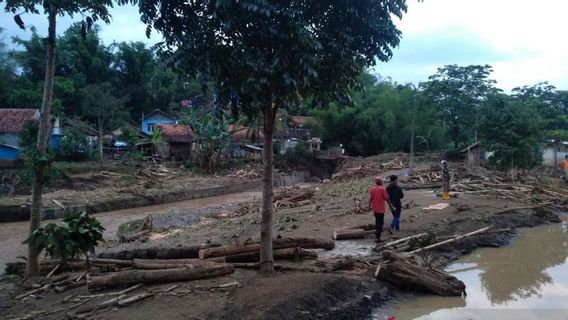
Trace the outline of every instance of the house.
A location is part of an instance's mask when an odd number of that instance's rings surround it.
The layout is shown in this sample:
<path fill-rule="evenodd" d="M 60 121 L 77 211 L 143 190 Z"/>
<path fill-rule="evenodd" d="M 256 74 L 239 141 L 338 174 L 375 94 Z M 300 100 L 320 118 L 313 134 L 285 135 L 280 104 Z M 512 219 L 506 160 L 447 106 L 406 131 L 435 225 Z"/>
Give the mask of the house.
<path fill-rule="evenodd" d="M 158 109 L 157 109 L 152 112 L 146 116 L 142 115 L 141 130 L 144 134 L 149 135 L 153 135 L 154 129 L 157 125 L 166 124 L 176 124 L 176 120 L 164 112 Z"/>
<path fill-rule="evenodd" d="M 560 161 L 564 159 L 567 154 L 568 156 L 568 141 L 563 141 L 557 144 L 550 140 L 547 144 L 543 145 L 542 149 L 543 159 L 543 165 L 553 166 L 556 164 L 560 163 Z M 556 156 L 556 161 L 554 160 Z"/>
<path fill-rule="evenodd" d="M 7 167 L 11 167 L 15 166 L 19 158 L 20 154 L 19 148 L 6 144 L 4 144 L 0 143 L 0 168 Z"/>
<path fill-rule="evenodd" d="M 286 138 L 296 138 L 300 139 L 307 140 L 313 137 L 315 127 L 319 122 L 318 118 L 309 116 L 290 116 L 288 122 L 288 128 L 286 134 Z"/>
<path fill-rule="evenodd" d="M 0 109 L 0 143 L 18 148 L 20 147 L 20 141 L 19 134 L 28 122 L 33 121 L 39 121 L 40 114 L 37 109 Z"/>
<path fill-rule="evenodd" d="M 191 127 L 185 125 L 171 124 L 158 124 L 157 127 L 160 131 L 158 146 L 158 152 L 163 159 L 177 161 L 184 161 L 191 158 L 191 150 L 194 140 L 194 135 Z"/>
<path fill-rule="evenodd" d="M 486 152 L 485 148 L 482 147 L 480 142 L 478 141 L 461 150 L 461 153 L 465 153 L 468 164 L 479 164 L 484 162 L 489 158 L 490 154 L 490 153 Z"/>
<path fill-rule="evenodd" d="M 228 130 L 230 135 L 231 141 L 234 144 L 242 145 L 247 144 L 251 144 L 251 142 L 255 142 L 257 144 L 264 144 L 264 138 L 263 129 L 259 128 L 256 130 L 252 130 L 248 127 L 240 126 L 229 125 Z"/>

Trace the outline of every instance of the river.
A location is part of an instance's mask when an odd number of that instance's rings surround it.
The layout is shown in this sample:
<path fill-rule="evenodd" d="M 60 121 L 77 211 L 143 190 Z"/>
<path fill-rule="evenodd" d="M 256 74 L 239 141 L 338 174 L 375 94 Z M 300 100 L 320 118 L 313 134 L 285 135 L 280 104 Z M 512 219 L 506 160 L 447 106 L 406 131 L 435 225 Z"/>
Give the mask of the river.
<path fill-rule="evenodd" d="M 447 270 L 466 284 L 467 297 L 449 297 L 427 296 L 404 298 L 387 308 L 381 308 L 374 313 L 373 319 L 380 320 L 393 316 L 398 320 L 418 319 L 423 320 L 470 320 L 487 319 L 510 320 L 541 319 L 564 320 L 568 319 L 568 236 L 567 219 L 565 215 L 563 223 L 522 230 L 511 246 L 500 248 L 485 248 L 477 250 L 449 266 Z"/>
<path fill-rule="evenodd" d="M 197 209 L 219 205 L 240 203 L 260 198 L 262 193 L 254 191 L 248 192 L 236 193 L 198 199 L 149 206 L 120 210 L 97 213 L 95 216 L 106 229 L 104 235 L 105 240 L 115 237 L 119 226 L 124 223 L 133 220 L 143 218 L 149 214 L 155 215 L 166 214 L 176 209 Z M 27 237 L 29 230 L 29 221 L 21 221 L 23 222 L 0 223 L 0 274 L 3 273 L 4 267 L 7 262 L 20 261 L 15 258 L 18 256 L 26 256 L 26 246 L 21 244 Z M 61 220 L 50 220 L 43 223 L 56 222 Z"/>

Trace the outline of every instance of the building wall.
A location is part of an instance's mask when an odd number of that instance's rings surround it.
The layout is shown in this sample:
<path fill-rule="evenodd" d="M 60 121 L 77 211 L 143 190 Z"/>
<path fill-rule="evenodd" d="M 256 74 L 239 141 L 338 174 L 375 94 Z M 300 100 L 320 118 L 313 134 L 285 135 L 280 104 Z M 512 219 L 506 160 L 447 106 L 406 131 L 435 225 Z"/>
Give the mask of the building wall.
<path fill-rule="evenodd" d="M 3 145 L 0 145 L 0 160 L 18 160 L 19 158 L 19 149 L 15 148 L 7 147 Z"/>
<path fill-rule="evenodd" d="M 176 124 L 175 120 L 173 120 L 163 115 L 158 113 L 159 114 L 152 115 L 151 117 L 145 118 L 142 122 L 142 126 L 141 130 L 145 133 L 149 135 L 152 135 L 153 131 L 153 126 L 155 127 L 156 125 L 163 124 Z"/>
<path fill-rule="evenodd" d="M 20 141 L 20 139 L 17 134 L 9 133 L 7 134 L 0 134 L 0 144 L 5 144 L 16 147 L 19 147 Z"/>
<path fill-rule="evenodd" d="M 554 164 L 554 147 L 552 146 L 547 146 L 543 151 L 543 164 L 549 166 L 553 166 Z M 557 153 L 557 163 L 564 159 L 567 154 L 568 156 L 568 146 L 564 145 L 561 145 Z"/>

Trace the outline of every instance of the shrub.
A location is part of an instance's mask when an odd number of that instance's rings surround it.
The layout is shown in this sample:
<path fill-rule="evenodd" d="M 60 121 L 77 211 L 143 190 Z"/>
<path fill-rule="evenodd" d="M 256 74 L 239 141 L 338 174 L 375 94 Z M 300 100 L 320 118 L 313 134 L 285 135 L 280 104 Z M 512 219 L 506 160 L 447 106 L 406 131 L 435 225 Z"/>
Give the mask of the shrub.
<path fill-rule="evenodd" d="M 45 249 L 48 256 L 66 261 L 79 255 L 86 255 L 89 253 L 94 253 L 96 245 L 103 240 L 103 234 L 104 228 L 96 219 L 86 212 L 66 215 L 61 224 L 50 223 L 41 228 L 37 229 L 33 233 L 24 243 L 30 243 L 37 248 L 40 252 Z"/>

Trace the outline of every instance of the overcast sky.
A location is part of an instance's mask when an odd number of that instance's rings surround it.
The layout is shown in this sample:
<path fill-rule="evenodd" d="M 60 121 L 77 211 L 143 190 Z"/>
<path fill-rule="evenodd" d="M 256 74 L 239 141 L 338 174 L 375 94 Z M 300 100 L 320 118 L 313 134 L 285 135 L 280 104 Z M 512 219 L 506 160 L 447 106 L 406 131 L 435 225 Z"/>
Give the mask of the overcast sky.
<path fill-rule="evenodd" d="M 395 49 L 393 59 L 387 63 L 380 63 L 374 71 L 399 83 L 425 81 L 437 68 L 446 64 L 491 64 L 494 69 L 493 78 L 498 82 L 497 87 L 507 90 L 517 86 L 534 84 L 543 81 L 548 81 L 559 89 L 568 90 L 568 42 L 565 34 L 568 29 L 568 0 L 425 0 L 421 2 L 414 0 L 408 0 L 409 10 L 402 20 L 397 22 L 403 34 L 399 48 Z M 142 41 L 152 44 L 161 40 L 156 34 L 150 39 L 145 38 L 145 26 L 140 22 L 137 9 L 133 7 L 112 8 L 113 21 L 109 26 L 103 25 L 101 35 L 106 45 L 116 41 Z M 7 43 L 14 34 L 24 38 L 29 37 L 29 31 L 20 31 L 13 21 L 13 16 L 2 11 L 4 4 L 0 4 L 0 27 L 5 28 L 4 39 Z M 29 14 L 21 16 L 27 25 L 35 25 L 40 33 L 46 35 L 47 24 L 44 17 Z M 59 18 L 58 33 L 62 33 L 72 22 L 81 19 Z"/>

